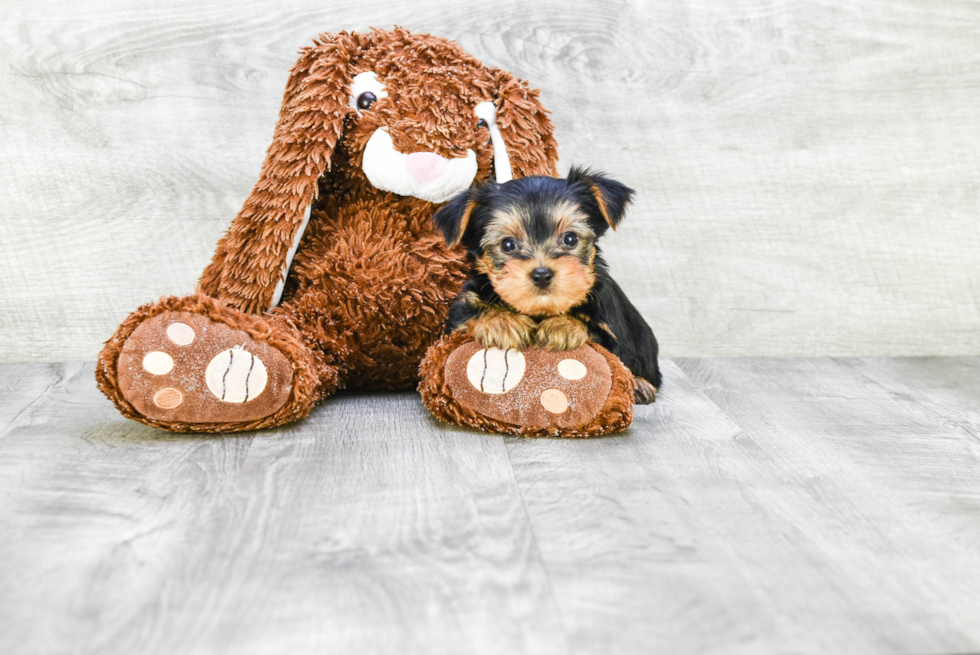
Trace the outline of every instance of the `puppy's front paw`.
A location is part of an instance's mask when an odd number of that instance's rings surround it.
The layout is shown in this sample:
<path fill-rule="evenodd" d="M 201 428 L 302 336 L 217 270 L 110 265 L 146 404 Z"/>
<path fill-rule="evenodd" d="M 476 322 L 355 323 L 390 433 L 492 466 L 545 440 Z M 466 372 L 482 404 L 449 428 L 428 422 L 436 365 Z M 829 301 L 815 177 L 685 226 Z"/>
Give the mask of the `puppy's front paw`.
<path fill-rule="evenodd" d="M 471 320 L 466 324 L 468 334 L 484 348 L 493 348 L 522 350 L 531 345 L 535 323 L 533 319 L 527 316 L 504 310 L 490 310 Z"/>
<path fill-rule="evenodd" d="M 589 341 L 587 326 L 579 320 L 566 315 L 560 315 L 543 320 L 538 326 L 535 338 L 535 344 L 541 348 L 560 351 L 577 349 Z"/>
<path fill-rule="evenodd" d="M 635 403 L 641 405 L 656 403 L 657 388 L 645 378 L 639 376 L 635 376 L 636 387 L 635 392 Z"/>

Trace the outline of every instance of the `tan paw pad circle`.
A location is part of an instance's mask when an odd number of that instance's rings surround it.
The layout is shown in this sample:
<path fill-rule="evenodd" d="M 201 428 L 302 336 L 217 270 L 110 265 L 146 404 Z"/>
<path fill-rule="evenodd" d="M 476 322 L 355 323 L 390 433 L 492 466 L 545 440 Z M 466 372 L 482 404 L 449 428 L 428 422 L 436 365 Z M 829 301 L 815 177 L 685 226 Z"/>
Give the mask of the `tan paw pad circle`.
<path fill-rule="evenodd" d="M 268 372 L 262 361 L 256 356 L 241 347 L 236 347 L 221 352 L 212 359 L 205 372 L 205 381 L 212 394 L 221 401 L 232 403 L 243 403 L 255 399 L 264 391 L 268 381 Z"/>
<path fill-rule="evenodd" d="M 183 403 L 183 394 L 178 390 L 170 387 L 161 389 L 154 394 L 153 401 L 156 406 L 165 409 L 172 409 L 177 407 Z"/>
<path fill-rule="evenodd" d="M 585 377 L 588 371 L 586 366 L 581 362 L 575 359 L 564 359 L 557 365 L 557 369 L 560 375 L 566 379 L 571 380 L 579 380 Z"/>
<path fill-rule="evenodd" d="M 503 394 L 515 388 L 524 376 L 526 368 L 526 361 L 524 356 L 521 352 L 512 349 L 502 350 L 497 348 L 479 349 L 471 356 L 467 364 L 466 373 L 468 379 L 473 388 L 484 393 L 493 394 Z"/>
<path fill-rule="evenodd" d="M 176 322 L 169 325 L 166 330 L 167 337 L 176 345 L 185 346 L 191 344 L 194 340 L 196 335 L 192 327 L 184 323 Z"/>
<path fill-rule="evenodd" d="M 154 351 L 146 354 L 142 361 L 142 366 L 144 370 L 153 375 L 164 375 L 170 372 L 174 366 L 174 362 L 171 356 L 166 353 L 159 351 Z"/>
<path fill-rule="evenodd" d="M 563 392 L 557 389 L 547 389 L 541 394 L 540 401 L 545 410 L 553 414 L 560 414 L 566 411 L 569 405 L 567 397 Z"/>

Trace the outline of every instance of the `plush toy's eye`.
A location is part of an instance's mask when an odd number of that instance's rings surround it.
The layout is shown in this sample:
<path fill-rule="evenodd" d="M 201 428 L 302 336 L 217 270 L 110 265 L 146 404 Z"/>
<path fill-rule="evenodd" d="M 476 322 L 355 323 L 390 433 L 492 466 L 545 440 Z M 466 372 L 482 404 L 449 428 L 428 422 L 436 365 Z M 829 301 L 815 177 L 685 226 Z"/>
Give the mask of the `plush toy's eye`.
<path fill-rule="evenodd" d="M 489 128 L 489 126 L 486 120 L 482 118 L 480 118 L 477 123 L 477 127 L 480 128 Z"/>
<path fill-rule="evenodd" d="M 360 115 L 363 111 L 367 110 L 376 102 L 381 99 L 389 97 L 385 87 L 377 78 L 377 75 L 373 72 L 369 71 L 353 76 L 350 89 L 349 106 L 353 109 Z"/>
<path fill-rule="evenodd" d="M 562 242 L 564 246 L 571 248 L 575 247 L 578 243 L 579 239 L 578 239 L 577 235 L 571 232 L 566 232 L 562 237 Z"/>
<path fill-rule="evenodd" d="M 357 107 L 361 110 L 367 110 L 377 100 L 377 96 L 373 93 L 369 91 L 359 94 L 357 100 Z"/>
<path fill-rule="evenodd" d="M 501 243 L 501 248 L 504 253 L 510 253 L 515 251 L 517 247 L 516 241 L 510 237 L 506 237 Z"/>

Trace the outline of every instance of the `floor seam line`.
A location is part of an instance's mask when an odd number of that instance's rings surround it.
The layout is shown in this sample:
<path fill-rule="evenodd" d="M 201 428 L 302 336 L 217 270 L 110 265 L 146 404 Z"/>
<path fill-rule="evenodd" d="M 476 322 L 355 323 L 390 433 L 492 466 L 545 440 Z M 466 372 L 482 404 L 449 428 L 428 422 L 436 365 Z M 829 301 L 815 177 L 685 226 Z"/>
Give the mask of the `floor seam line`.
<path fill-rule="evenodd" d="M 512 439 L 523 439 L 520 437 L 504 437 L 503 442 L 511 477 L 518 494 L 531 536 L 534 548 L 537 553 L 546 577 L 548 589 L 552 598 L 555 609 L 557 613 L 561 628 L 561 632 L 565 646 L 565 652 L 572 654 L 576 652 L 571 647 L 566 620 L 556 593 L 551 572 L 541 550 L 539 539 L 532 521 L 522 489 L 517 479 L 507 440 Z"/>

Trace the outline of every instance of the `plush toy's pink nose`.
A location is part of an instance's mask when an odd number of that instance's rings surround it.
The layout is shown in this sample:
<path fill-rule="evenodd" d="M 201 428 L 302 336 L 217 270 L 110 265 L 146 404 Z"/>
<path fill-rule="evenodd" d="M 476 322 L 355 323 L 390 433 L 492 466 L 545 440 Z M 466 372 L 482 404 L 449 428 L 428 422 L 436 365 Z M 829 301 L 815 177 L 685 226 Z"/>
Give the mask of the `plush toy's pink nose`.
<path fill-rule="evenodd" d="M 408 171 L 417 182 L 425 182 L 439 178 L 443 174 L 449 162 L 444 158 L 434 153 L 428 152 L 421 152 L 408 155 L 406 160 Z"/>

